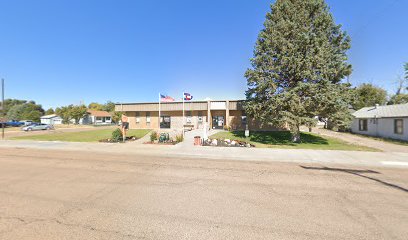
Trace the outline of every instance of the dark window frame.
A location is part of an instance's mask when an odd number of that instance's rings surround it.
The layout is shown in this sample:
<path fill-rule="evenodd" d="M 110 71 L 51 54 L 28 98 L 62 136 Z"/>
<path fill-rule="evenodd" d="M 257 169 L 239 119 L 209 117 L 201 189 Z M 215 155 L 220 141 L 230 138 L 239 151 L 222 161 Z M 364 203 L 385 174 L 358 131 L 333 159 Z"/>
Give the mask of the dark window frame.
<path fill-rule="evenodd" d="M 404 132 L 404 123 L 403 119 L 394 119 L 394 134 L 402 135 Z M 398 123 L 401 123 L 401 126 L 398 126 Z"/>
<path fill-rule="evenodd" d="M 368 120 L 366 119 L 359 119 L 359 131 L 368 131 Z"/>

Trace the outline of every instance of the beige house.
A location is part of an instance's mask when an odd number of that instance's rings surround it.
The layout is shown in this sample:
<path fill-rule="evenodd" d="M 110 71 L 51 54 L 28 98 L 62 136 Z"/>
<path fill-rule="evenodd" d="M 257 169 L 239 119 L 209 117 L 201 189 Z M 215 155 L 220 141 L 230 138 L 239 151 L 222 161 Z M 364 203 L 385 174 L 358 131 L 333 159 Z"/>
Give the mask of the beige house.
<path fill-rule="evenodd" d="M 87 110 L 87 111 L 86 115 L 82 118 L 80 119 L 79 124 L 83 124 L 85 125 L 89 124 L 98 125 L 108 125 L 112 124 L 112 117 L 110 113 L 105 111 L 91 110 Z"/>
<path fill-rule="evenodd" d="M 183 118 L 183 102 L 178 102 L 160 103 L 156 102 L 146 103 L 126 103 L 116 104 L 115 111 L 122 112 L 128 116 L 129 122 L 129 128 L 134 129 L 159 129 L 159 125 L 161 129 L 183 129 L 181 128 L 201 129 L 206 124 L 213 129 L 220 129 L 229 128 L 233 130 L 241 130 L 245 129 L 247 124 L 250 129 L 255 130 L 275 130 L 275 128 L 268 126 L 262 126 L 255 121 L 247 118 L 243 108 L 243 100 L 225 100 L 223 101 L 190 101 L 184 103 L 184 121 Z M 159 116 L 159 109 L 160 111 L 160 119 Z"/>

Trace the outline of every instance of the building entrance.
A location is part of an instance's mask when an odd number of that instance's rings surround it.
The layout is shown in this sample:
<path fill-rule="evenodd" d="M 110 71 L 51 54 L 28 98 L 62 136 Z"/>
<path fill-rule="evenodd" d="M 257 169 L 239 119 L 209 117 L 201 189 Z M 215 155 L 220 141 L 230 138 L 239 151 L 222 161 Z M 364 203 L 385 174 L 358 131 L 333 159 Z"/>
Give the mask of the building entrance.
<path fill-rule="evenodd" d="M 171 128 L 171 117 L 169 116 L 161 116 L 160 121 L 160 128 L 163 129 L 167 129 Z"/>
<path fill-rule="evenodd" d="M 223 129 L 224 127 L 224 116 L 213 116 L 212 119 L 212 128 L 215 129 Z"/>

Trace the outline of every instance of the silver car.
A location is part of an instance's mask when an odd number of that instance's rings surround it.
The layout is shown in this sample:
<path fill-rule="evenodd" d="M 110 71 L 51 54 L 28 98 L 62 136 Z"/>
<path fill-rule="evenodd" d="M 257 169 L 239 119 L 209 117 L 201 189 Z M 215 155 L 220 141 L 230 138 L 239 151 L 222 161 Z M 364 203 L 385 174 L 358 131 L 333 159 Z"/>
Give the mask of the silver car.
<path fill-rule="evenodd" d="M 33 124 L 26 126 L 22 128 L 23 131 L 27 131 L 44 130 L 50 130 L 54 129 L 53 125 L 47 124 L 37 123 L 33 123 Z"/>

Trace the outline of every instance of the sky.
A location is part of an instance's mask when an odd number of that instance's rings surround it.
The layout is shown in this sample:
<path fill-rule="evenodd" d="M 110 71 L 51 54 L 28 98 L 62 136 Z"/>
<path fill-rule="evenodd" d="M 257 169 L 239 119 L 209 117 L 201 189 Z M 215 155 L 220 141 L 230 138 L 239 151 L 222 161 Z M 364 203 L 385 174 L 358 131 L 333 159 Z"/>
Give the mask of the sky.
<path fill-rule="evenodd" d="M 273 0 L 208 0 L 204 1 L 178 0 L 169 1 L 165 0 L 40 0 L 32 1 L 12 0 L 0 0 L 0 77 L 6 80 L 6 98 L 34 100 L 46 108 L 64 105 L 95 102 L 143 102 L 158 101 L 158 94 L 163 93 L 180 100 L 184 91 L 191 93 L 195 100 L 212 99 L 243 99 L 246 88 L 244 73 L 250 64 L 255 42 Z M 408 13 L 408 0 L 327 0 L 337 24 L 341 24 L 351 37 L 353 46 L 349 52 L 349 61 L 353 66 L 353 73 L 348 80 L 355 86 L 365 82 L 376 84 L 394 93 L 398 75 L 403 75 L 403 64 L 408 61 Z"/>

